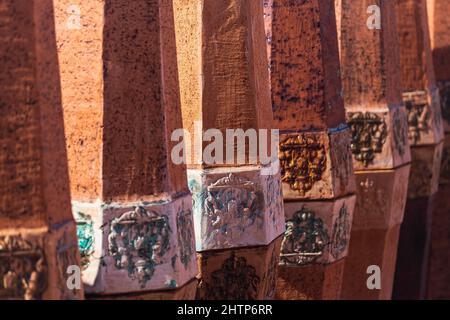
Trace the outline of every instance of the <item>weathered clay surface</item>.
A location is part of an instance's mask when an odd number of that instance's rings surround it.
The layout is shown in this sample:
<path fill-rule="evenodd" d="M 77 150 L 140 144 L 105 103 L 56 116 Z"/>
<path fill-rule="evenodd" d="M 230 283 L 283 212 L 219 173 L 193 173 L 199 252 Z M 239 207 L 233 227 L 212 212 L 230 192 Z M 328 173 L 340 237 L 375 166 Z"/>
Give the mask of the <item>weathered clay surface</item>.
<path fill-rule="evenodd" d="M 446 133 L 441 169 L 440 186 L 435 198 L 432 227 L 431 236 L 432 234 L 427 298 L 432 299 L 450 299 L 450 290 L 448 284 L 450 281 L 450 274 L 448 266 L 450 263 L 450 239 L 449 235 L 450 221 L 450 202 L 448 198 L 450 177 L 449 164 L 449 150 L 450 142 L 448 133 L 450 133 L 450 17 L 448 13 L 450 9 L 450 2 L 443 0 L 427 0 L 428 16 L 434 67 L 440 95 L 442 116 L 444 121 L 444 130 Z"/>
<path fill-rule="evenodd" d="M 357 187 L 357 202 L 352 229 L 356 230 L 387 229 L 400 224 L 403 220 L 408 188 L 408 183 L 410 172 L 410 165 L 406 165 L 396 169 L 379 171 L 362 171 L 356 173 Z"/>
<path fill-rule="evenodd" d="M 276 298 L 278 300 L 340 300 L 345 258 L 332 264 L 316 264 L 299 267 L 283 266 L 279 267 L 278 272 Z"/>
<path fill-rule="evenodd" d="M 294 2 L 289 0 L 273 0 L 273 16 L 271 50 L 272 54 L 271 69 L 272 103 L 276 125 L 282 130 L 325 130 L 336 127 L 345 122 L 340 76 L 334 7 L 334 0 L 311 0 Z"/>
<path fill-rule="evenodd" d="M 346 260 L 344 270 L 344 277 L 342 299 L 368 299 L 387 300 L 391 298 L 395 272 L 397 248 L 400 229 L 404 214 L 407 196 L 410 165 L 406 165 L 396 169 L 379 171 L 362 171 L 356 173 L 357 187 L 357 202 L 353 222 L 349 253 Z M 381 289 L 369 290 L 367 286 L 367 268 L 374 265 L 379 266 L 381 270 Z"/>
<path fill-rule="evenodd" d="M 280 178 L 279 174 L 275 175 L 263 175 L 263 169 L 255 167 L 242 167 L 231 170 L 231 168 L 202 170 L 188 170 L 189 183 L 194 199 L 194 217 L 196 232 L 197 251 L 221 249 L 250 246 L 267 245 L 284 232 L 284 209 L 282 200 Z"/>
<path fill-rule="evenodd" d="M 208 0 L 176 0 L 174 3 L 177 52 L 179 71 L 183 126 L 192 136 L 196 132 L 194 123 L 198 122 L 200 130 L 217 129 L 225 135 L 225 129 L 271 129 L 273 115 L 270 106 L 270 96 L 264 28 L 263 7 L 259 1 L 229 0 L 219 2 Z M 221 163 L 205 165 L 201 166 L 222 167 Z M 244 152 L 248 156 L 248 142 Z M 199 167 L 194 162 L 189 168 Z M 204 141 L 203 148 L 207 145 Z"/>
<path fill-rule="evenodd" d="M 450 80 L 450 62 L 448 58 L 450 49 L 450 20 L 448 14 L 450 4 L 445 0 L 427 0 L 428 19 L 430 31 L 431 45 L 433 52 L 434 69 L 437 81 L 446 81 Z"/>
<path fill-rule="evenodd" d="M 431 241 L 431 249 L 428 292 L 427 297 L 430 299 L 450 299 L 450 292 L 448 284 L 450 281 L 450 274 L 448 270 L 450 263 L 450 239 L 448 231 L 450 224 L 450 203 L 449 199 L 450 189 L 450 135 L 446 135 L 441 171 L 439 190 L 435 197 L 432 226 Z"/>
<path fill-rule="evenodd" d="M 447 13 L 449 11 L 450 7 L 448 2 L 444 0 L 427 0 L 428 17 L 430 32 L 431 43 L 435 75 L 440 91 L 440 95 L 445 132 L 450 132 L 450 64 L 449 60 L 450 52 L 450 19 Z"/>
<path fill-rule="evenodd" d="M 60 92 L 59 74 L 56 51 L 52 1 L 42 0 L 40 1 L 3 1 L 0 7 L 0 67 L 2 71 L 0 75 L 0 143 L 2 147 L 0 160 L 0 298 L 32 300 L 49 299 L 80 299 L 84 296 L 82 290 L 70 291 L 67 286 L 67 267 L 80 264 L 75 238 L 75 226 L 71 215 L 69 187 Z"/>
<path fill-rule="evenodd" d="M 181 191 L 187 191 L 185 170 L 182 165 L 177 166 L 168 161 L 171 148 L 176 144 L 169 141 L 172 131 L 181 127 L 180 101 L 178 91 L 178 74 L 176 66 L 175 36 L 172 4 L 167 1 L 136 1 L 125 3 L 104 0 L 93 2 L 58 1 L 55 5 L 59 53 L 61 63 L 62 93 L 69 154 L 69 163 L 74 199 L 80 201 L 94 201 L 99 198 L 108 201 L 155 201 Z M 68 17 L 67 8 L 71 5 L 77 5 L 82 13 L 80 30 L 73 30 L 66 27 Z"/>
<path fill-rule="evenodd" d="M 266 15 L 266 34 L 270 35 L 268 42 L 271 75 L 272 105 L 276 125 L 281 131 L 279 156 L 285 209 L 286 231 L 282 245 L 277 291 L 276 298 L 291 299 L 330 299 L 339 297 L 342 278 L 342 258 L 346 256 L 351 229 L 355 198 L 350 195 L 356 191 L 350 145 L 351 133 L 346 124 L 340 75 L 339 51 L 337 40 L 334 1 L 302 1 L 274 0 L 263 2 Z"/>
<path fill-rule="evenodd" d="M 176 165 L 171 160 L 171 150 L 177 144 L 170 139 L 173 131 L 182 127 L 176 51 L 175 28 L 172 2 L 167 0 L 126 2 L 102 0 L 93 2 L 77 1 L 59 1 L 55 3 L 58 51 L 61 63 L 62 91 L 74 214 L 77 221 L 84 280 L 88 286 L 87 292 L 95 294 L 116 294 L 178 288 L 194 278 L 196 274 L 195 251 L 191 197 L 185 196 L 188 192 L 185 165 Z M 78 18 L 79 27 L 68 28 L 73 18 Z M 78 17 L 73 16 L 73 6 L 82 14 Z"/>
<path fill-rule="evenodd" d="M 430 238 L 431 226 L 436 194 L 428 196 L 408 200 L 405 212 L 404 221 L 401 228 L 398 249 L 396 271 L 392 298 L 395 300 L 414 300 L 425 299 L 427 293 L 430 246 Z"/>
<path fill-rule="evenodd" d="M 200 275 L 201 279 L 199 285 L 197 293 L 197 299 L 204 300 L 264 300 L 273 299 L 275 295 L 277 272 L 277 267 L 279 260 L 279 255 L 282 238 L 278 238 L 268 246 L 217 251 L 202 252 L 199 256 Z"/>
<path fill-rule="evenodd" d="M 436 193 L 438 189 L 443 148 L 443 143 L 436 145 L 412 148 L 413 161 L 412 162 L 410 180 L 408 194 L 408 198 L 411 199 L 430 196 Z"/>
<path fill-rule="evenodd" d="M 434 72 L 432 67 L 432 58 L 426 7 L 426 0 L 399 0 L 396 7 L 398 26 L 398 32 L 400 43 L 400 54 L 401 76 L 403 88 L 405 92 L 421 90 L 434 86 L 436 81 Z"/>
<path fill-rule="evenodd" d="M 415 1 L 409 0 L 399 0 L 396 7 L 398 24 L 397 28 L 400 42 L 400 54 L 401 80 L 403 88 L 403 100 L 408 112 L 408 118 L 410 129 L 410 142 L 412 146 L 424 144 L 436 144 L 443 140 L 443 124 L 441 116 L 440 99 L 437 90 L 437 85 L 433 65 L 428 23 L 427 14 L 426 0 Z"/>
<path fill-rule="evenodd" d="M 399 64 L 399 48 L 396 24 L 395 2 L 387 0 L 372 1 L 368 0 L 355 1 L 349 0 L 335 0 L 336 6 L 338 26 L 338 30 L 340 37 L 340 44 L 342 79 L 345 94 L 344 99 L 347 112 L 353 112 L 353 108 L 371 110 L 382 108 L 397 106 L 401 104 L 401 82 Z M 370 29 L 367 25 L 369 15 L 367 11 L 372 4 L 380 7 L 381 21 L 382 30 Z"/>
<path fill-rule="evenodd" d="M 407 204 L 403 223 L 401 228 L 395 280 L 393 294 L 393 299 L 419 299 L 425 297 L 427 278 L 427 270 L 430 246 L 429 237 L 431 225 L 432 207 L 432 199 L 437 191 L 441 161 L 444 126 L 441 113 L 440 99 L 433 66 L 426 0 L 398 0 L 396 9 L 398 20 L 398 32 L 400 43 L 400 64 L 402 77 L 403 95 L 404 103 L 408 113 L 409 131 L 409 138 L 412 149 L 412 162 Z"/>

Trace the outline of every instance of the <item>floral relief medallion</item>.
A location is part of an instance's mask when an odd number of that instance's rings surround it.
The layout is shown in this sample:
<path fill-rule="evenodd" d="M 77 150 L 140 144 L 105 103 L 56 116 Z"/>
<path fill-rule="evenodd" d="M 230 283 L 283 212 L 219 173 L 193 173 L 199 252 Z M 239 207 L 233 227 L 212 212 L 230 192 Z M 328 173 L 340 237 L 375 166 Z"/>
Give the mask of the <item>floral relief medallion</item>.
<path fill-rule="evenodd" d="M 161 216 L 154 212 L 148 211 L 142 207 L 137 207 L 132 211 L 126 212 L 119 217 L 112 220 L 110 224 L 110 231 L 108 237 L 108 247 L 109 253 L 114 259 L 116 268 L 127 270 L 130 278 L 139 282 L 142 288 L 145 288 L 147 282 L 153 277 L 156 267 L 164 262 L 163 258 L 170 248 L 170 236 L 172 231 L 169 225 L 169 221 L 166 215 Z"/>
<path fill-rule="evenodd" d="M 225 247 L 230 243 L 237 241 L 240 237 L 247 229 L 263 219 L 264 198 L 262 193 L 258 190 L 255 183 L 233 174 L 227 176 L 218 180 L 207 187 L 207 194 L 204 201 L 204 212 L 208 221 L 204 236 L 205 242 L 209 245 L 216 247 Z"/>
<path fill-rule="evenodd" d="M 287 137 L 280 145 L 280 150 L 281 178 L 283 183 L 287 183 L 293 191 L 298 191 L 302 197 L 312 189 L 314 184 L 322 179 L 322 176 L 326 169 L 327 163 L 325 145 L 314 135 L 300 134 Z"/>
<path fill-rule="evenodd" d="M 329 243 L 329 237 L 322 219 L 318 218 L 314 212 L 302 208 L 301 210 L 296 212 L 292 218 L 286 221 L 286 230 L 281 249 L 280 265 L 305 265 L 313 263 L 323 255 L 327 246 Z"/>
<path fill-rule="evenodd" d="M 374 161 L 376 154 L 380 154 L 382 151 L 388 135 L 387 125 L 384 119 L 375 113 L 367 112 L 348 113 L 349 118 L 348 122 L 351 129 L 352 135 L 351 148 L 355 159 L 363 163 L 366 168 Z"/>
<path fill-rule="evenodd" d="M 411 145 L 416 145 L 421 141 L 423 134 L 428 133 L 430 129 L 429 121 L 431 117 L 431 113 L 430 106 L 428 100 L 428 96 L 426 91 L 419 91 L 415 92 L 403 93 L 403 99 L 408 115 L 409 134 L 408 134 Z"/>

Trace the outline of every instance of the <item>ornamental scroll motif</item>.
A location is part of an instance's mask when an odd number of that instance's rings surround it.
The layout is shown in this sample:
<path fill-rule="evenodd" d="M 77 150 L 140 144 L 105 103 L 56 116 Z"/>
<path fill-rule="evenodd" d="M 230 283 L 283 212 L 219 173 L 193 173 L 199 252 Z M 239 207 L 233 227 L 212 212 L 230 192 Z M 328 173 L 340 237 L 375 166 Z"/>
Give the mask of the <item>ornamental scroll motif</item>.
<path fill-rule="evenodd" d="M 258 190 L 255 183 L 239 177 L 233 174 L 220 179 L 214 183 L 207 187 L 207 196 L 204 203 L 204 207 L 209 223 L 208 229 L 205 235 L 207 242 L 212 242 L 213 245 L 218 246 L 225 245 L 234 238 L 238 238 L 247 228 L 255 224 L 257 221 L 262 219 L 264 202 L 262 195 Z"/>
<path fill-rule="evenodd" d="M 403 93 L 403 100 L 407 110 L 408 114 L 409 136 L 410 141 L 413 146 L 420 142 L 422 135 L 429 132 L 430 128 L 429 122 L 431 115 L 430 104 L 429 106 L 427 91 L 419 91 L 415 92 Z"/>
<path fill-rule="evenodd" d="M 0 299 L 40 300 L 47 287 L 48 275 L 47 263 L 45 257 L 41 244 L 23 239 L 21 236 L 0 236 Z"/>
<path fill-rule="evenodd" d="M 450 125 L 450 81 L 446 81 L 438 83 L 440 93 L 441 103 L 442 116 L 444 120 L 448 122 Z"/>
<path fill-rule="evenodd" d="M 450 183 L 450 147 L 448 146 L 444 146 L 444 147 L 441 166 L 440 183 L 442 185 L 449 185 Z"/>
<path fill-rule="evenodd" d="M 376 114 L 368 112 L 358 112 L 356 113 L 349 113 L 349 124 L 352 134 L 351 150 L 356 160 L 362 162 L 366 168 L 367 167 L 372 164 L 377 153 L 381 153 L 387 138 L 388 133 L 387 130 L 387 126 L 385 120 Z"/>
<path fill-rule="evenodd" d="M 192 220 L 193 219 L 191 210 L 184 210 L 180 208 L 177 215 L 177 228 L 178 244 L 180 252 L 180 259 L 183 264 L 186 269 L 195 253 L 193 245 L 195 240 L 194 240 Z"/>
<path fill-rule="evenodd" d="M 351 226 L 350 223 L 350 216 L 347 207 L 344 203 L 339 212 L 339 215 L 337 219 L 334 224 L 332 235 L 332 238 L 330 243 L 332 256 L 337 260 L 343 252 L 344 252 L 348 246 L 350 235 Z"/>
<path fill-rule="evenodd" d="M 329 236 L 322 220 L 316 216 L 314 212 L 302 208 L 300 211 L 296 212 L 292 218 L 286 221 L 286 230 L 281 249 L 280 265 L 306 265 L 314 262 L 323 255 L 329 242 Z"/>
<path fill-rule="evenodd" d="M 81 266 L 83 270 L 87 269 L 90 263 L 90 259 L 94 252 L 94 229 L 93 222 L 91 216 L 85 214 L 80 212 L 76 213 L 77 236 L 78 240 L 78 244 L 81 260 Z"/>
<path fill-rule="evenodd" d="M 274 246 L 272 250 L 271 260 L 270 258 L 269 266 L 265 275 L 265 281 L 266 287 L 265 292 L 264 299 L 273 299 L 275 295 L 276 290 L 277 274 L 277 268 L 279 260 L 279 256 L 276 251 Z"/>
<path fill-rule="evenodd" d="M 108 236 L 109 250 L 109 254 L 115 259 L 115 268 L 127 270 L 130 278 L 134 280 L 137 279 L 143 289 L 146 284 L 153 276 L 156 267 L 163 263 L 163 258 L 170 248 L 170 238 L 171 230 L 167 216 L 160 216 L 156 213 L 147 211 L 144 207 L 136 207 L 134 211 L 127 212 L 123 214 L 118 218 L 113 219 L 110 225 L 110 232 Z"/>
<path fill-rule="evenodd" d="M 281 178 L 283 182 L 289 184 L 291 189 L 299 192 L 300 195 L 303 196 L 312 189 L 314 184 L 322 179 L 322 176 L 326 169 L 327 162 L 325 146 L 315 135 L 299 135 L 291 136 L 281 142 L 280 147 Z"/>
<path fill-rule="evenodd" d="M 393 115 L 393 132 L 395 147 L 399 155 L 402 156 L 404 155 L 408 147 L 408 122 L 405 114 L 401 112 L 401 108 L 397 108 Z"/>

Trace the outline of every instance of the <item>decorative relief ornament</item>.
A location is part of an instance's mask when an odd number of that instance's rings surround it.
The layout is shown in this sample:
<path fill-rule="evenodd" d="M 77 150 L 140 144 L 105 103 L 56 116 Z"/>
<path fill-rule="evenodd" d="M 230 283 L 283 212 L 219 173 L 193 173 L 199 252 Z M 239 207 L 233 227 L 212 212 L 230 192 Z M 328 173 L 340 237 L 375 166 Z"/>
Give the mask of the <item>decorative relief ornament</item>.
<path fill-rule="evenodd" d="M 204 204 L 204 211 L 208 217 L 208 225 L 205 236 L 207 242 L 211 242 L 212 245 L 220 247 L 230 242 L 235 238 L 239 238 L 242 233 L 249 227 L 262 220 L 264 202 L 262 194 L 257 191 L 256 183 L 244 179 L 232 174 L 221 179 L 207 187 L 207 195 Z"/>
<path fill-rule="evenodd" d="M 440 93 L 441 101 L 441 105 L 442 115 L 443 119 L 447 121 L 450 125 L 450 81 L 445 81 L 443 82 L 439 82 L 438 84 Z"/>
<path fill-rule="evenodd" d="M 401 112 L 401 108 L 396 108 L 396 109 L 393 115 L 393 130 L 395 147 L 399 155 L 402 156 L 404 155 L 408 146 L 408 121 L 405 114 Z"/>
<path fill-rule="evenodd" d="M 353 160 L 352 153 L 350 147 L 350 134 L 333 134 L 340 139 L 335 139 L 332 143 L 334 147 L 334 152 L 331 152 L 331 156 L 332 162 L 335 166 L 335 174 L 339 181 L 340 187 L 341 185 L 341 190 L 345 190 L 351 182 L 351 180 L 353 177 Z"/>
<path fill-rule="evenodd" d="M 316 216 L 314 212 L 302 208 L 300 211 L 296 212 L 292 218 L 286 221 L 286 230 L 281 249 L 280 265 L 304 265 L 312 263 L 322 256 L 329 242 L 329 236 L 322 220 Z"/>
<path fill-rule="evenodd" d="M 366 168 L 372 163 L 377 153 L 381 153 L 387 138 L 388 133 L 387 130 L 387 126 L 385 120 L 376 114 L 368 112 L 358 112 L 356 113 L 349 113 L 349 125 L 351 129 L 352 135 L 351 148 L 356 160 L 362 162 Z"/>
<path fill-rule="evenodd" d="M 47 287 L 48 276 L 47 263 L 41 245 L 24 240 L 21 236 L 0 236 L 0 299 L 11 299 L 38 300 L 42 299 L 42 295 Z"/>
<path fill-rule="evenodd" d="M 264 299 L 272 299 L 275 297 L 276 287 L 277 272 L 278 262 L 278 256 L 277 256 L 275 248 L 273 248 L 271 258 L 269 263 L 269 267 L 265 275 L 265 279 L 266 287 Z"/>
<path fill-rule="evenodd" d="M 205 293 L 203 297 L 204 300 L 257 300 L 258 289 L 261 282 L 260 278 L 257 274 L 254 266 L 248 264 L 246 258 L 242 257 L 236 257 L 234 252 L 232 252 L 230 257 L 226 259 L 219 270 L 212 272 L 210 281 L 201 283 L 200 286 L 204 288 L 203 292 Z"/>
<path fill-rule="evenodd" d="M 432 110 L 434 110 L 433 115 L 434 126 L 438 131 L 442 129 L 443 121 L 442 122 L 443 119 L 441 109 L 441 103 L 440 92 L 439 90 L 436 86 L 431 92 L 432 97 L 431 98 L 432 106 Z"/>
<path fill-rule="evenodd" d="M 350 232 L 351 228 L 349 215 L 347 207 L 344 203 L 340 210 L 339 215 L 333 226 L 332 238 L 330 243 L 332 256 L 337 260 L 340 256 L 346 249 L 348 245 L 350 236 Z"/>
<path fill-rule="evenodd" d="M 358 188 L 358 193 L 362 195 L 357 197 L 357 207 L 361 208 L 361 212 L 370 212 L 370 217 L 374 217 L 380 220 L 388 209 L 387 207 L 388 205 L 386 200 L 387 196 L 384 188 L 380 188 L 372 179 L 366 178 L 366 180 L 360 182 Z"/>
<path fill-rule="evenodd" d="M 326 152 L 325 147 L 315 135 L 298 134 L 300 135 L 290 136 L 280 144 L 280 149 L 281 177 L 282 181 L 289 184 L 292 190 L 298 191 L 301 196 L 303 196 L 312 189 L 314 184 L 322 179 L 322 176 L 326 169 Z"/>
<path fill-rule="evenodd" d="M 110 232 L 108 236 L 108 244 L 109 254 L 114 258 L 116 268 L 127 270 L 130 278 L 134 280 L 137 279 L 143 289 L 146 285 L 147 281 L 151 280 L 157 266 L 163 263 L 163 258 L 170 248 L 170 236 L 171 230 L 167 216 L 160 216 L 154 212 L 149 212 L 142 207 L 136 207 L 134 211 L 127 212 L 123 214 L 118 218 L 113 219 L 110 225 Z"/>
<path fill-rule="evenodd" d="M 90 263 L 90 259 L 94 252 L 94 228 L 92 218 L 88 215 L 84 214 L 80 212 L 77 212 L 76 217 L 77 232 L 78 244 L 81 260 L 81 266 L 83 270 L 87 269 Z"/>
<path fill-rule="evenodd" d="M 282 197 L 279 197 L 282 191 L 281 183 L 280 179 L 276 178 L 273 176 L 268 176 L 267 196 L 266 207 L 269 212 L 269 216 L 272 220 L 273 224 L 276 225 L 277 223 L 277 219 L 281 215 L 283 215 L 282 219 L 284 220 Z"/>
<path fill-rule="evenodd" d="M 444 146 L 441 168 L 440 180 L 440 184 L 442 185 L 446 185 L 450 184 L 450 149 L 448 146 Z"/>
<path fill-rule="evenodd" d="M 429 122 L 431 115 L 430 107 L 428 101 L 428 96 L 426 91 L 418 91 L 414 92 L 403 93 L 403 100 L 407 110 L 408 114 L 409 135 L 409 139 L 412 145 L 416 145 L 421 139 L 423 133 L 427 133 L 430 129 Z"/>
<path fill-rule="evenodd" d="M 193 245 L 195 240 L 194 240 L 192 220 L 192 211 L 188 209 L 189 210 L 183 210 L 181 207 L 177 215 L 177 228 L 178 244 L 180 252 L 180 259 L 186 269 L 195 253 Z"/>

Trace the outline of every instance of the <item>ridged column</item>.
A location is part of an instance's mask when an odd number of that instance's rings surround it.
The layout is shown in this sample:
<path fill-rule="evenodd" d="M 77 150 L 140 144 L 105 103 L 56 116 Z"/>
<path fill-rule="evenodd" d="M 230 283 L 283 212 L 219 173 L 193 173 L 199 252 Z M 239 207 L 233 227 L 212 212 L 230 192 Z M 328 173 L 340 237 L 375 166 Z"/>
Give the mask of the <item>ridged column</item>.
<path fill-rule="evenodd" d="M 439 190 L 435 198 L 432 227 L 431 250 L 429 275 L 428 296 L 429 299 L 450 299 L 450 271 L 448 267 L 450 260 L 450 201 L 449 197 L 450 191 L 450 16 L 448 13 L 450 10 L 450 2 L 445 0 L 427 0 L 428 10 L 428 18 L 431 37 L 431 44 L 437 84 L 440 91 L 441 109 L 444 122 L 445 139 L 440 179 L 440 185 Z"/>
<path fill-rule="evenodd" d="M 409 138 L 412 156 L 412 162 L 407 205 L 403 224 L 401 229 L 393 297 L 395 299 L 420 299 L 425 298 L 428 268 L 428 259 L 430 251 L 430 234 L 433 199 L 437 193 L 443 146 L 443 124 L 440 107 L 439 93 L 434 74 L 427 16 L 426 0 L 398 0 L 397 5 L 398 31 L 400 43 L 400 56 L 401 78 L 403 89 L 403 100 L 408 113 L 409 131 Z"/>
<path fill-rule="evenodd" d="M 76 273 L 73 283 L 69 278 L 80 264 L 76 235 L 76 227 L 71 212 L 67 160 L 61 103 L 59 71 L 56 49 L 53 6 L 51 0 L 4 0 L 0 5 L 0 174 L 0 299 L 30 300 L 51 299 L 83 299 L 83 286 L 77 287 Z"/>
<path fill-rule="evenodd" d="M 394 280 L 398 240 L 406 203 L 411 156 L 408 138 L 408 120 L 402 100 L 401 78 L 399 64 L 399 44 L 397 30 L 395 3 L 389 0 L 368 1 L 336 0 L 337 11 L 341 13 L 337 18 L 340 29 L 340 42 L 341 64 L 347 119 L 352 132 L 352 151 L 357 184 L 357 202 L 353 222 L 349 253 L 345 263 L 342 298 L 347 300 L 364 299 L 387 300 L 391 299 Z M 381 277 L 379 287 L 368 286 L 368 280 L 374 270 L 380 271 L 375 276 Z M 375 23 L 380 17 L 380 25 L 371 27 L 370 22 Z M 366 23 L 370 18 L 370 12 L 374 20 Z"/>
<path fill-rule="evenodd" d="M 261 159 L 261 148 L 266 139 L 256 137 L 258 130 L 267 131 L 267 138 L 271 139 L 273 116 L 270 106 L 270 97 L 264 29 L 263 9 L 260 1 L 236 0 L 174 0 L 182 108 L 184 128 L 197 143 L 192 142 L 193 155 L 202 154 L 194 161 L 188 160 L 188 177 L 194 200 L 194 216 L 201 277 L 197 298 L 202 299 L 231 299 L 248 300 L 273 298 L 275 289 L 276 269 L 279 259 L 280 236 L 284 232 L 283 209 L 279 168 L 271 171 Z M 240 130 L 248 136 L 240 141 L 235 139 L 234 130 Z M 252 153 L 255 149 L 259 143 L 259 153 Z"/>
<path fill-rule="evenodd" d="M 86 291 L 91 298 L 118 298 L 124 295 L 138 299 L 177 299 L 180 295 L 187 299 L 195 298 L 197 268 L 191 196 L 187 186 L 185 166 L 173 164 L 170 154 L 176 144 L 170 140 L 172 131 L 182 126 L 179 92 L 172 2 L 168 0 L 143 0 L 129 1 L 109 0 L 89 1 L 55 0 L 58 49 L 62 82 L 62 95 L 68 152 L 73 211 L 77 222 Z"/>
<path fill-rule="evenodd" d="M 350 146 L 350 131 L 345 122 L 345 111 L 342 96 L 334 4 L 333 0 L 310 0 L 304 1 L 274 0 L 272 9 L 271 52 L 271 87 L 275 126 L 281 130 L 280 145 L 281 176 L 285 207 L 286 233 L 282 244 L 276 298 L 281 299 L 336 299 L 340 298 L 345 259 L 347 255 L 355 203 L 355 185 Z"/>

